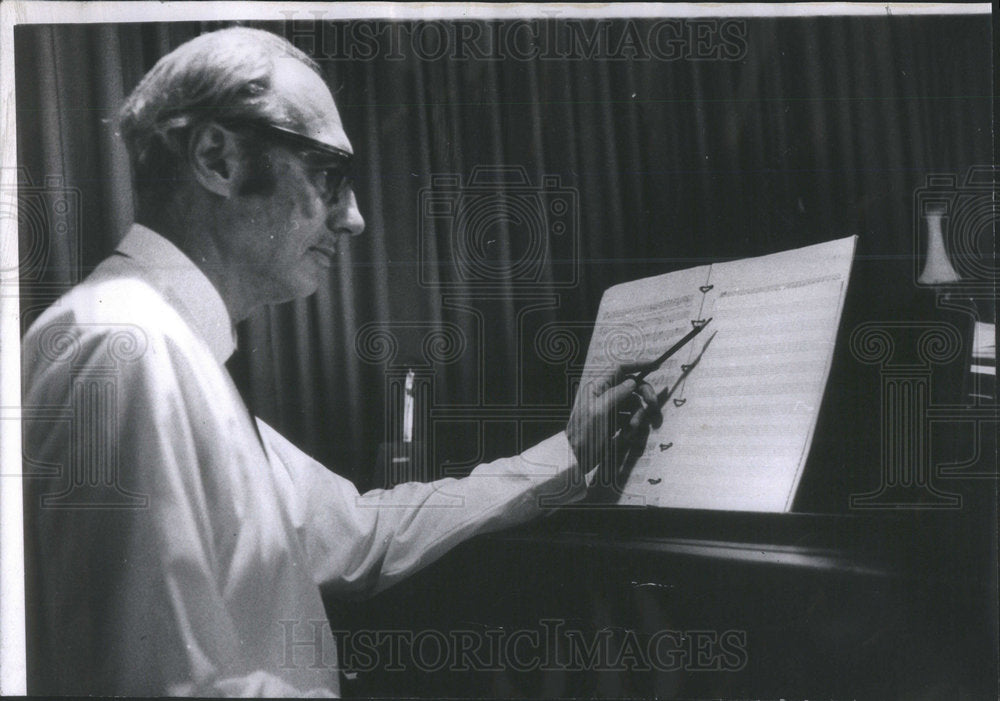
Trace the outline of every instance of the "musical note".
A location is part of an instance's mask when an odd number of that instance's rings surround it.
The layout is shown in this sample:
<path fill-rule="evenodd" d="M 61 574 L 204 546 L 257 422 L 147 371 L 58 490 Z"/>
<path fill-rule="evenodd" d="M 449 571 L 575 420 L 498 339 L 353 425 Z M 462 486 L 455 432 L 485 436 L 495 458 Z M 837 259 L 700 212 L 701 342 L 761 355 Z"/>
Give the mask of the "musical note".
<path fill-rule="evenodd" d="M 649 430 L 646 453 L 639 458 L 623 489 L 622 503 L 638 497 L 663 507 L 780 511 L 789 509 L 808 451 L 830 365 L 855 243 L 854 237 L 777 254 L 689 269 L 615 286 L 604 294 L 587 362 L 609 359 L 599 346 L 600 326 L 610 318 L 630 319 L 641 329 L 644 360 L 712 318 L 706 331 L 645 379 L 657 390 L 665 421 Z M 655 479 L 669 484 L 669 489 L 651 491 Z"/>

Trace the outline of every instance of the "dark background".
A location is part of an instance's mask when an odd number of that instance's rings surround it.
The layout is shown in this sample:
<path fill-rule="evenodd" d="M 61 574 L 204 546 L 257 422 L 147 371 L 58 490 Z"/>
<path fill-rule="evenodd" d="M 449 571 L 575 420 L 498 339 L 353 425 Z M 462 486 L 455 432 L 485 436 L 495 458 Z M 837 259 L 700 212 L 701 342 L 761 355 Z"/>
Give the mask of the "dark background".
<path fill-rule="evenodd" d="M 332 606 L 350 627 L 388 628 L 534 624 L 546 616 L 586 619 L 588 627 L 641 625 L 653 605 L 658 627 L 742 628 L 751 634 L 750 665 L 741 675 L 626 676 L 468 680 L 382 675 L 344 687 L 354 694 L 638 696 L 838 695 L 871 698 L 987 698 L 996 691 L 996 450 L 989 423 L 980 437 L 970 421 L 940 420 L 931 433 L 932 464 L 966 461 L 987 479 L 936 478 L 934 488 L 963 499 L 946 513 L 914 508 L 872 514 L 850 509 L 850 495 L 877 490 L 883 478 L 881 367 L 860 362 L 850 351 L 851 332 L 871 322 L 950 323 L 967 339 L 973 316 L 938 305 L 938 292 L 914 282 L 923 264 L 915 200 L 930 175 L 951 173 L 961 186 L 970 168 L 992 163 L 992 36 L 989 15 L 740 20 L 746 48 L 735 60 L 427 59 L 406 50 L 397 60 L 383 44 L 371 59 L 346 59 L 337 41 L 346 25 L 256 24 L 291 38 L 320 61 L 358 155 L 355 188 L 368 226 L 315 297 L 261 311 L 241 326 L 238 378 L 256 413 L 327 465 L 366 487 L 376 482 L 378 445 L 398 439 L 398 383 L 408 367 L 416 368 L 422 391 L 417 436 L 431 446 L 430 477 L 516 451 L 563 426 L 601 295 L 612 284 L 716 261 L 760 255 L 854 234 L 860 239 L 825 400 L 794 514 L 775 518 L 719 513 L 564 513 L 533 532 L 474 543 L 365 607 Z M 158 58 L 187 39 L 224 23 L 19 26 L 15 30 L 18 153 L 23 185 L 21 234 L 23 326 L 111 251 L 133 217 L 127 159 L 114 134 L 114 114 L 131 89 Z M 496 225 L 478 244 L 479 266 L 468 270 L 453 224 L 424 216 L 427 197 L 457 192 L 431 179 L 454 173 L 466 191 L 474 167 L 492 165 L 522 167 L 528 185 L 507 189 L 544 206 L 568 192 L 579 207 L 565 238 L 536 241 L 522 224 Z M 670 544 L 679 537 L 718 543 L 759 543 L 803 554 L 835 553 L 844 563 L 828 570 L 745 567 L 724 557 L 678 556 Z M 933 367 L 931 403 L 969 406 L 968 347 L 951 362 Z M 576 354 L 556 361 L 535 347 L 539 329 L 556 322 L 577 338 Z M 62 221 L 45 213 L 53 198 L 72 204 Z M 663 583 L 665 599 L 651 605 L 645 580 Z M 543 33 L 555 19 L 531 24 Z"/>
<path fill-rule="evenodd" d="M 430 406 L 476 406 L 481 416 L 473 423 L 437 420 L 432 435 L 418 425 L 418 437 L 432 441 L 437 475 L 447 461 L 456 470 L 511 452 L 558 428 L 572 398 L 568 375 L 579 369 L 602 292 L 611 284 L 710 262 L 759 255 L 854 234 L 859 236 L 855 269 L 826 402 L 797 509 L 841 511 L 849 494 L 878 485 L 878 368 L 860 364 L 848 352 L 845 335 L 863 322 L 935 316 L 933 293 L 914 284 L 919 226 L 913 215 L 914 192 L 933 173 L 957 174 L 991 161 L 991 30 L 986 16 L 736 20 L 743 51 L 737 60 L 503 59 L 430 59 L 411 48 L 393 54 L 385 33 L 374 59 L 349 59 L 348 24 L 264 23 L 317 55 L 359 156 L 356 189 L 368 226 L 324 288 L 313 298 L 261 311 L 240 328 L 241 380 L 259 414 L 316 457 L 364 486 L 371 481 L 379 443 L 400 438 L 386 419 L 390 380 L 415 365 L 433 386 Z M 56 290 L 85 274 L 112 249 L 133 216 L 126 156 L 114 133 L 114 116 L 124 96 L 163 53 L 218 23 L 17 27 L 18 164 L 36 188 L 54 175 L 79 195 L 79 214 L 61 234 L 43 217 L 21 223 L 22 251 L 42 251 L 23 266 L 25 328 Z M 568 229 L 576 250 L 534 239 L 524 224 L 500 227 L 470 255 L 459 250 L 449 221 L 421 219 L 421 203 L 434 174 L 456 174 L 467 186 L 473 166 L 520 166 L 544 206 L 556 193 L 575 192 L 579 216 Z M 535 332 L 551 321 L 564 324 L 579 338 L 577 355 L 566 362 L 551 362 L 533 347 Z M 398 350 L 393 360 L 359 349 L 359 334 L 373 322 L 393 336 Z M 453 351 L 429 360 L 423 350 L 427 334 L 450 322 L 461 336 Z M 546 420 L 522 422 L 520 441 L 508 408 L 549 406 Z M 480 256 L 489 269 L 457 274 L 453 263 L 464 255 Z M 959 362 L 937 382 L 960 383 L 963 361 Z M 626 25 L 618 20 L 607 36 L 620 37 Z M 541 261 L 537 268 L 517 269 L 518 260 Z M 655 19 L 633 23 L 646 35 Z M 558 186 L 542 186 L 544 175 L 558 176 Z M 539 33 L 559 27 L 535 20 Z M 948 318 L 964 329 L 968 318 Z"/>

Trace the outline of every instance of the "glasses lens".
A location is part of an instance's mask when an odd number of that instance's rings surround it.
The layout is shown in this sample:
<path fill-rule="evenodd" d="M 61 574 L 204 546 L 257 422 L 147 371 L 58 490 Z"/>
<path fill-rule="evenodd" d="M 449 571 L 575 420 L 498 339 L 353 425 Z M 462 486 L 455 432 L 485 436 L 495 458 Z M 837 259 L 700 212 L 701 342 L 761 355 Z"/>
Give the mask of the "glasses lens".
<path fill-rule="evenodd" d="M 352 158 L 352 154 L 283 127 L 265 123 L 251 123 L 246 125 L 256 129 L 299 153 L 313 171 L 322 175 L 320 186 L 326 199 L 335 200 L 339 198 L 349 180 L 349 168 Z"/>
<path fill-rule="evenodd" d="M 347 163 L 338 163 L 325 166 L 321 168 L 323 193 L 327 199 L 336 199 L 340 197 L 345 187 L 349 180 Z"/>

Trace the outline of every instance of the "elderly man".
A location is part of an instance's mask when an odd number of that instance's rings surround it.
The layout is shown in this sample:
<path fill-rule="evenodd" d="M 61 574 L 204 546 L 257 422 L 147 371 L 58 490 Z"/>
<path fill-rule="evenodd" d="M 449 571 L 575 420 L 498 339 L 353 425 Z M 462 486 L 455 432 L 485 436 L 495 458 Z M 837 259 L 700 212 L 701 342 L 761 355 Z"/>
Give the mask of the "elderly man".
<path fill-rule="evenodd" d="M 400 486 L 360 495 L 350 483 L 316 463 L 247 411 L 223 365 L 235 348 L 233 325 L 260 306 L 311 294 L 324 279 L 338 249 L 365 227 L 345 173 L 353 152 L 332 97 L 314 62 L 285 41 L 267 32 L 236 27 L 198 37 L 157 62 L 122 109 L 121 131 L 131 154 L 138 198 L 138 219 L 111 257 L 38 319 L 24 339 L 24 403 L 37 417 L 25 423 L 26 453 L 37 464 L 25 488 L 29 583 L 29 690 L 33 693 L 288 695 L 337 695 L 336 652 L 319 591 L 353 595 L 382 589 L 428 563 L 468 536 L 524 521 L 539 512 L 543 496 L 570 502 L 585 491 L 584 473 L 593 467 L 609 441 L 610 416 L 619 401 L 635 393 L 655 407 L 652 388 L 610 378 L 581 390 L 566 430 L 517 456 L 480 466 L 466 479 Z M 320 664 L 285 665 L 288 624 L 298 640 L 320 630 Z M 631 419 L 637 427 L 656 409 L 640 409 Z"/>

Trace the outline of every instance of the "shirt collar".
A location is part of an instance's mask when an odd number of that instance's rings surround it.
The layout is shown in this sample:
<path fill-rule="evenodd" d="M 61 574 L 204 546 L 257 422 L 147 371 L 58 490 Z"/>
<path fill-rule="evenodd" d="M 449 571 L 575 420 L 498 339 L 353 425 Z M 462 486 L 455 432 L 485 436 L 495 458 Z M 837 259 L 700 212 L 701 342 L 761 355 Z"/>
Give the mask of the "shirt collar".
<path fill-rule="evenodd" d="M 222 297 L 201 270 L 179 249 L 172 243 L 152 230 L 140 224 L 133 224 L 117 247 L 117 252 L 131 258 L 147 272 L 148 280 L 181 315 L 189 325 L 206 343 L 217 361 L 222 364 L 231 356 L 236 347 L 235 329 Z"/>

